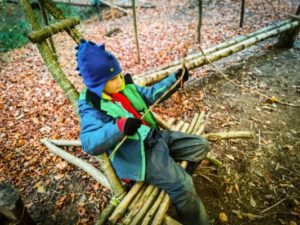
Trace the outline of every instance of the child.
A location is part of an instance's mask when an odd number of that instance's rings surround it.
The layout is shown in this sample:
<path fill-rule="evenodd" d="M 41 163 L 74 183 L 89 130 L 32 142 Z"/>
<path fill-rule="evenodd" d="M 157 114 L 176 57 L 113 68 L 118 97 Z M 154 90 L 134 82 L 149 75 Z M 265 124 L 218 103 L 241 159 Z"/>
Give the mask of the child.
<path fill-rule="evenodd" d="M 126 134 L 127 138 L 110 162 L 121 179 L 128 179 L 132 181 L 143 181 L 153 184 L 167 192 L 176 208 L 181 221 L 185 225 L 208 225 L 208 219 L 203 205 L 195 190 L 191 176 L 175 162 L 181 160 L 187 160 L 193 167 L 197 166 L 206 155 L 208 150 L 208 142 L 201 137 L 178 132 L 159 129 L 155 120 L 149 111 L 142 120 L 140 118 L 148 108 L 152 104 L 181 77 L 182 69 L 148 88 L 135 85 L 129 74 L 123 76 L 121 67 L 117 59 L 110 52 L 106 51 L 104 45 L 100 45 L 87 41 L 82 41 L 78 47 L 77 57 L 78 69 L 87 88 L 81 94 L 78 102 L 79 112 L 81 119 L 81 128 L 80 137 L 84 151 L 92 155 L 98 155 L 105 152 L 111 153 L 114 148 Z M 182 79 L 186 81 L 189 76 L 187 68 Z"/>

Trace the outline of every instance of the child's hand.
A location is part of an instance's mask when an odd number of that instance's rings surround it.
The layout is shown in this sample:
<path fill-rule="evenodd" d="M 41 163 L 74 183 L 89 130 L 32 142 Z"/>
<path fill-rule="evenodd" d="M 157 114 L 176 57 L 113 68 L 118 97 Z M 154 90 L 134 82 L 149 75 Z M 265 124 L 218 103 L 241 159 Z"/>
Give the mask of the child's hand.
<path fill-rule="evenodd" d="M 140 119 L 134 118 L 120 118 L 119 120 L 118 118 L 117 124 L 120 131 L 124 134 L 128 136 L 130 136 L 137 132 L 138 128 L 141 126 L 142 122 Z"/>
<path fill-rule="evenodd" d="M 183 77 L 183 81 L 187 81 L 189 77 L 189 72 L 187 68 L 188 67 L 185 67 L 185 71 Z M 176 75 L 177 80 L 181 77 L 182 73 L 182 69 L 178 69 L 178 70 L 175 75 Z"/>

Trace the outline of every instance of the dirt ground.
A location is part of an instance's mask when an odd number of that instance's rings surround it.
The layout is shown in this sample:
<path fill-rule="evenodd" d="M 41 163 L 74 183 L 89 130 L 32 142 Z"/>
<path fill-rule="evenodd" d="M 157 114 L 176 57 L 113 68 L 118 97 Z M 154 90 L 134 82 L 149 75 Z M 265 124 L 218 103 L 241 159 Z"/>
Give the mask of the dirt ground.
<path fill-rule="evenodd" d="M 227 81 L 220 75 L 215 73 L 208 68 L 208 79 L 193 83 L 187 92 L 191 94 L 200 88 L 203 96 L 202 101 L 210 115 L 207 121 L 205 133 L 225 131 L 255 131 L 255 138 L 248 140 L 234 139 L 236 140 L 218 141 L 211 144 L 211 151 L 217 158 L 223 162 L 223 166 L 219 168 L 206 164 L 198 167 L 194 180 L 199 194 L 203 200 L 211 219 L 211 224 L 225 224 L 220 222 L 219 213 L 225 213 L 228 218 L 227 224 L 299 224 L 300 196 L 300 158 L 299 154 L 300 146 L 300 107 L 295 107 L 269 102 L 262 96 L 245 91 L 240 86 L 248 87 L 253 91 L 258 91 L 266 95 L 275 97 L 287 103 L 300 105 L 300 42 L 298 41 L 292 49 L 283 50 L 277 49 L 271 49 L 259 52 L 254 47 L 241 57 L 239 61 L 233 63 L 230 58 L 218 64 L 229 65 L 224 69 L 231 79 L 241 86 L 235 85 Z"/>

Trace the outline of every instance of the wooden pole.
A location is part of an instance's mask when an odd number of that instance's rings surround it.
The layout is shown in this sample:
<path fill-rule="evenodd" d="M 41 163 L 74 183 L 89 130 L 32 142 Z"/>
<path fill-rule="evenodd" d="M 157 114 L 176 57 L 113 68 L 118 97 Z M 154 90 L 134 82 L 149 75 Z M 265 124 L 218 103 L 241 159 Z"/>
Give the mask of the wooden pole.
<path fill-rule="evenodd" d="M 203 11 L 202 7 L 203 5 L 202 0 L 198 0 L 198 20 L 197 35 L 197 41 L 200 45 L 201 39 L 201 34 L 202 18 Z"/>
<path fill-rule="evenodd" d="M 285 24 L 275 29 L 269 30 L 267 32 L 261 33 L 257 35 L 240 42 L 236 42 L 236 44 L 228 46 L 227 47 L 211 53 L 205 56 L 212 62 L 228 56 L 232 54 L 240 51 L 255 44 L 268 38 L 273 37 L 279 34 L 287 31 L 299 26 L 300 23 L 298 21 L 294 21 Z M 175 73 L 181 67 L 180 63 L 179 65 L 174 66 L 155 72 L 147 74 L 147 76 L 141 76 L 143 77 L 137 76 L 135 82 L 147 85 L 155 83 L 171 74 Z M 200 57 L 187 61 L 187 65 L 189 69 L 193 69 L 199 67 L 208 63 L 206 59 L 201 55 Z"/>
<path fill-rule="evenodd" d="M 245 5 L 245 0 L 241 0 L 240 13 L 240 21 L 239 25 L 241 29 L 243 26 L 244 17 Z"/>
<path fill-rule="evenodd" d="M 62 70 L 55 56 L 51 50 L 47 42 L 45 40 L 37 44 L 37 46 L 42 57 L 49 71 L 52 75 L 54 79 L 57 83 L 63 90 L 65 94 L 65 95 L 70 102 L 76 113 L 77 109 L 77 100 L 79 96 L 78 92 L 74 86 L 66 77 L 66 76 Z M 26 19 L 31 27 L 33 31 L 40 30 L 40 27 L 33 11 L 28 0 L 21 0 L 22 6 L 23 7 Z"/>
<path fill-rule="evenodd" d="M 137 59 L 139 65 L 141 60 L 140 55 L 140 49 L 139 44 L 138 33 L 137 24 L 136 11 L 136 7 L 135 0 L 132 0 L 132 4 L 133 16 L 133 23 L 134 27 L 135 39 L 137 51 Z"/>
<path fill-rule="evenodd" d="M 41 142 L 43 144 L 47 147 L 50 151 L 59 156 L 70 163 L 78 167 L 86 172 L 90 175 L 102 185 L 111 190 L 112 188 L 107 178 L 97 169 L 90 164 L 81 159 L 76 157 L 65 151 L 61 149 L 52 143 L 51 142 L 51 141 L 46 139 L 42 139 Z"/>
<path fill-rule="evenodd" d="M 51 15 L 58 20 L 63 20 L 67 18 L 64 16 L 62 11 L 50 0 L 39 0 Z M 67 30 L 68 33 L 77 44 L 79 44 L 80 40 L 82 37 L 82 36 L 77 29 L 73 28 L 71 28 Z"/>
<path fill-rule="evenodd" d="M 41 3 L 43 2 L 39 2 L 39 6 L 44 20 L 45 25 L 48 26 L 49 26 L 49 22 L 47 13 L 43 4 Z M 56 50 L 52 37 L 49 38 L 49 43 L 52 51 L 56 58 L 56 59 L 58 58 L 56 52 Z"/>
<path fill-rule="evenodd" d="M 80 22 L 79 18 L 77 18 L 73 17 L 75 18 L 64 19 L 60 21 L 45 27 L 32 33 L 28 35 L 28 37 L 32 43 L 35 43 L 40 42 L 48 38 L 50 38 L 55 34 L 65 30 L 67 31 L 68 30 L 71 28 L 73 28 L 80 23 Z"/>
<path fill-rule="evenodd" d="M 2 218 L 1 222 L 5 224 L 11 224 L 30 225 L 34 225 L 36 224 L 31 217 L 25 207 L 21 197 L 17 189 L 10 185 L 9 184 L 1 183 L 0 186 L 0 215 L 4 215 L 5 218 Z"/>

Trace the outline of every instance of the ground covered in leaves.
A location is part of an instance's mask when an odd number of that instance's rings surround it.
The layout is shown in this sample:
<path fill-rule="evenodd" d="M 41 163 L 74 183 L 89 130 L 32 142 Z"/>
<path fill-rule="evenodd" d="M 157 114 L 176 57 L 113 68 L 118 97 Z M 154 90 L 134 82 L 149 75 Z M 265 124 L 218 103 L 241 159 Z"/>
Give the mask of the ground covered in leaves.
<path fill-rule="evenodd" d="M 240 87 L 242 85 L 289 103 L 300 105 L 299 98 L 300 72 L 300 41 L 290 50 L 277 50 L 270 47 L 275 40 L 270 40 L 217 63 L 239 86 L 231 84 L 208 66 L 192 71 L 192 76 L 181 96 L 182 100 L 178 102 L 178 96 L 174 96 L 161 107 L 154 109 L 166 119 L 172 117 L 188 121 L 197 112 L 204 110 L 209 113 L 205 133 L 232 130 L 250 130 L 256 133 L 254 140 L 239 140 L 221 141 L 211 144 L 211 152 L 224 163 L 220 169 L 205 163 L 197 169 L 194 179 L 197 188 L 210 216 L 212 224 L 226 223 L 231 224 L 300 224 L 299 159 L 300 112 L 299 107 L 293 107 L 267 101 L 259 95 L 251 93 Z M 93 220 L 110 199 L 110 192 L 97 183 L 85 173 L 52 154 L 40 142 L 41 138 L 62 139 L 77 139 L 79 132 L 79 121 L 68 102 L 47 71 L 35 45 L 29 44 L 21 48 L 1 55 L 0 62 L 0 97 L 0 181 L 11 183 L 19 189 L 32 216 L 38 224 L 93 224 Z M 97 18 L 82 22 L 79 27 L 85 38 L 98 43 L 105 42 L 106 48 L 114 52 L 121 61 L 124 71 L 137 74 L 199 50 L 200 45 L 195 42 L 197 23 L 197 9 L 192 1 L 173 1 L 166 3 L 151 1 L 155 8 L 138 8 L 138 18 L 142 63 L 137 65 L 131 16 L 124 16 L 99 22 Z M 285 13 L 293 13 L 296 9 L 297 1 L 252 1 L 246 3 L 245 26 L 238 29 L 239 17 L 239 1 L 233 0 L 224 1 L 204 1 L 204 12 L 201 47 L 206 48 L 241 34 L 245 34 L 266 26 L 273 21 L 285 18 Z M 65 33 L 54 37 L 61 64 L 68 77 L 78 89 L 82 88 L 81 79 L 76 73 L 74 42 Z M 97 162 L 77 148 L 69 148 L 69 152 L 97 166 Z M 118 30 L 109 37 L 104 34 L 114 29 Z M 179 110 L 171 110 L 180 103 Z"/>

